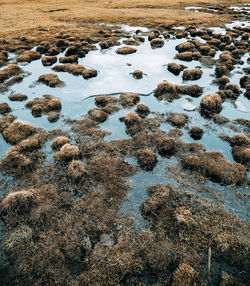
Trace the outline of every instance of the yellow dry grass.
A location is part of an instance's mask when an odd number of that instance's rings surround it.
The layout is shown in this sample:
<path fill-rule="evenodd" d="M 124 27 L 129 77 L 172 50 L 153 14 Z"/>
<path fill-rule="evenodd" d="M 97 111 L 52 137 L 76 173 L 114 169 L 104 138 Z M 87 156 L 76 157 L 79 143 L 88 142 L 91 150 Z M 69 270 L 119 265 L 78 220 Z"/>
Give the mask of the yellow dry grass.
<path fill-rule="evenodd" d="M 36 1 L 32 0 L 2 0 L 0 3 L 0 26 L 1 28 L 0 35 L 5 36 L 12 34 L 12 35 L 29 30 L 33 30 L 44 28 L 71 28 L 83 25 L 87 23 L 98 23 L 102 22 L 125 23 L 136 25 L 156 26 L 162 24 L 174 24 L 179 25 L 183 24 L 206 25 L 219 24 L 230 19 L 228 15 L 217 15 L 209 13 L 197 13 L 189 11 L 185 11 L 182 7 L 192 5 L 224 5 L 228 6 L 234 3 L 247 3 L 247 0 L 229 1 L 207 0 L 181 0 L 177 1 L 171 0 L 104 0 L 97 1 L 91 0 L 73 0 L 69 1 L 51 0 Z"/>

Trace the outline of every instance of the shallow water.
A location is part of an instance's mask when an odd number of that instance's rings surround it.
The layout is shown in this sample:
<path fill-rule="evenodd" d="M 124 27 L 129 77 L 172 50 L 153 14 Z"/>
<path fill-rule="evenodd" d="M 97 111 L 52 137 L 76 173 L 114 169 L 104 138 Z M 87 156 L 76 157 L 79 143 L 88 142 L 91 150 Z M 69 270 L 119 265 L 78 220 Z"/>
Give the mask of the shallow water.
<path fill-rule="evenodd" d="M 234 163 L 230 145 L 219 138 L 220 134 L 234 135 L 243 131 L 241 125 L 236 132 L 227 124 L 221 126 L 200 116 L 199 109 L 200 98 L 194 98 L 184 95 L 179 99 L 171 102 L 158 101 L 153 95 L 153 91 L 161 81 L 167 80 L 175 84 L 197 84 L 205 88 L 203 94 L 217 92 L 218 86 L 213 83 L 215 66 L 206 66 L 198 61 L 186 62 L 175 59 L 176 52 L 175 47 L 179 44 L 187 41 L 184 39 L 168 39 L 162 48 L 152 49 L 147 40 L 136 48 L 138 52 L 128 55 L 117 55 L 115 52 L 118 47 L 114 47 L 102 51 L 97 44 L 98 50 L 89 52 L 85 58 L 79 59 L 80 65 L 98 70 L 98 77 L 86 80 L 81 77 L 61 72 L 55 73 L 67 84 L 63 88 L 51 88 L 42 84 L 34 84 L 41 74 L 53 72 L 50 67 L 45 67 L 41 64 L 41 60 L 34 61 L 27 65 L 22 65 L 23 71 L 29 73 L 22 82 L 12 86 L 10 90 L 1 95 L 2 101 L 8 102 L 18 120 L 29 121 L 32 125 L 49 130 L 59 128 L 68 132 L 70 127 L 63 121 L 67 118 L 76 119 L 84 118 L 90 108 L 95 107 L 94 100 L 96 95 L 105 94 L 115 94 L 118 98 L 122 92 L 135 92 L 141 95 L 141 102 L 147 104 L 152 112 L 165 115 L 173 112 L 186 113 L 190 117 L 186 127 L 198 126 L 204 129 L 204 136 L 199 140 L 195 140 L 190 137 L 187 129 L 183 128 L 182 140 L 186 142 L 198 142 L 205 145 L 208 152 L 216 150 L 222 152 L 225 158 Z M 165 159 L 158 156 L 158 163 L 152 172 L 140 171 L 129 179 L 131 186 L 128 198 L 121 207 L 122 211 L 136 216 L 136 224 L 142 227 L 147 227 L 140 214 L 139 206 L 147 197 L 146 186 L 160 183 L 169 184 L 180 187 L 176 180 L 166 174 L 165 167 L 176 163 L 176 159 Z M 27 95 L 29 100 L 47 93 L 61 99 L 62 107 L 60 119 L 54 123 L 49 123 L 46 115 L 36 119 L 25 106 L 26 102 L 12 102 L 8 100 L 8 96 L 14 93 L 23 93 Z M 208 197 L 216 201 L 216 197 L 220 197 L 227 210 L 238 215 L 241 219 L 249 221 L 247 214 L 248 205 L 244 196 L 240 196 L 236 193 L 249 194 L 248 186 L 238 187 L 235 191 L 231 188 L 208 182 L 208 186 L 215 190 L 213 195 L 200 192 L 198 186 L 189 190 L 204 197 Z M 119 118 L 124 116 L 128 113 L 136 109 L 135 108 L 123 109 L 109 116 L 108 120 L 100 125 L 102 129 L 111 133 L 105 137 L 105 141 L 130 138 L 125 130 L 124 123 L 120 122 Z M 250 101 L 242 95 L 234 102 L 229 100 L 224 102 L 221 114 L 231 120 L 239 118 L 249 119 Z M 167 64 L 173 61 L 186 66 L 190 69 L 199 66 L 203 69 L 203 74 L 200 80 L 193 81 L 183 81 L 182 74 L 175 76 L 167 70 Z M 248 66 L 247 59 L 249 55 L 245 55 L 242 59 L 245 64 L 236 66 L 235 70 L 230 75 L 230 82 L 238 84 L 240 79 L 243 75 L 242 69 Z M 0 159 L 10 147 L 0 134 Z M 48 163 L 54 158 L 50 146 L 50 141 L 45 144 L 42 150 L 46 152 Z M 120 27 L 125 31 L 135 34 L 136 30 L 148 31 L 141 27 L 131 27 L 124 25 Z M 145 74 L 143 78 L 139 80 L 134 79 L 131 74 L 136 69 L 142 70 Z M 160 128 L 166 132 L 174 128 L 169 123 L 163 123 Z M 239 26 L 243 22 L 236 21 L 226 27 Z M 225 33 L 225 29 L 216 27 L 213 32 Z M 196 109 L 192 111 L 184 110 L 191 107 Z M 136 160 L 130 159 L 131 163 L 136 164 Z M 217 52 L 215 58 L 218 58 L 221 52 Z M 205 41 L 198 37 L 199 41 Z M 65 54 L 61 53 L 58 58 Z"/>

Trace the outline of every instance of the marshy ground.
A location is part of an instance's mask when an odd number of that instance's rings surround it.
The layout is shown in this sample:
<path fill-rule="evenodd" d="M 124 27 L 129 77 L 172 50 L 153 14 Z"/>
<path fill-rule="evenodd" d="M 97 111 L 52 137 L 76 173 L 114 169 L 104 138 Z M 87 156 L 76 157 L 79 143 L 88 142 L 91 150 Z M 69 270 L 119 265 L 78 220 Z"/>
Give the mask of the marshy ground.
<path fill-rule="evenodd" d="M 0 285 L 228 285 L 249 285 L 249 215 L 250 145 L 249 6 L 247 1 L 170 1 L 118 1 L 73 1 L 69 2 L 51 1 L 1 1 L 0 6 L 0 276 Z"/>

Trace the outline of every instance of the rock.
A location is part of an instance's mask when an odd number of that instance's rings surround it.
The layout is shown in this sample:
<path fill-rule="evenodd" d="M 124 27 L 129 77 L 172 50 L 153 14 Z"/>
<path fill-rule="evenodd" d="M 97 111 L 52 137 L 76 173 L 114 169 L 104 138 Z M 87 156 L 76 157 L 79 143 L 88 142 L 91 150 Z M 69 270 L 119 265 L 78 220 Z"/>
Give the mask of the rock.
<path fill-rule="evenodd" d="M 127 47 L 122 47 L 116 50 L 117 55 L 118 54 L 125 55 L 135 53 L 137 50 L 135 48 L 129 47 L 125 46 Z"/>
<path fill-rule="evenodd" d="M 4 102 L 2 103 L 0 103 L 0 113 L 1 115 L 11 112 L 12 110 L 8 104 L 9 103 Z"/>
<path fill-rule="evenodd" d="M 140 96 L 138 94 L 134 93 L 123 93 L 122 95 L 121 93 L 119 100 L 121 105 L 125 107 L 130 107 L 136 104 L 140 101 Z"/>
<path fill-rule="evenodd" d="M 27 95 L 19 93 L 20 94 L 13 94 L 9 96 L 8 97 L 10 101 L 24 101 L 28 99 Z"/>
<path fill-rule="evenodd" d="M 198 172 L 202 175 L 218 183 L 226 185 L 235 184 L 239 184 L 246 180 L 246 169 L 241 164 L 235 163 L 231 163 L 223 157 L 222 153 L 216 152 L 208 152 L 197 155 L 189 155 L 182 158 L 181 162 L 182 166 L 186 169 L 193 170 Z"/>
<path fill-rule="evenodd" d="M 141 79 L 143 76 L 143 72 L 140 70 L 135 70 L 133 73 L 133 77 L 137 79 Z"/>
<path fill-rule="evenodd" d="M 164 46 L 164 40 L 160 38 L 155 38 L 151 40 L 150 43 L 152 48 L 160 48 Z"/>
<path fill-rule="evenodd" d="M 57 62 L 57 57 L 55 56 L 43 56 L 41 60 L 42 60 L 42 64 L 45 66 L 50 66 Z"/>
<path fill-rule="evenodd" d="M 44 83 L 46 85 L 50 87 L 61 87 L 65 85 L 65 83 L 59 79 L 57 75 L 52 73 L 48 74 L 45 74 L 40 76 L 38 80 L 38 82 Z"/>
<path fill-rule="evenodd" d="M 203 73 L 203 71 L 199 68 L 194 68 L 196 69 L 186 70 L 183 72 L 183 80 L 196 80 L 200 79 Z"/>
<path fill-rule="evenodd" d="M 88 111 L 88 114 L 92 120 L 94 120 L 98 122 L 103 122 L 107 120 L 108 116 L 109 115 L 105 112 L 99 109 L 93 108 Z"/>
<path fill-rule="evenodd" d="M 203 97 L 202 98 L 200 104 L 201 111 L 208 115 L 215 113 L 220 113 L 222 109 L 222 101 L 220 96 L 216 93 L 212 94 L 208 94 Z"/>
<path fill-rule="evenodd" d="M 70 144 L 71 140 L 67 137 L 63 136 L 59 136 L 61 137 L 57 137 L 53 142 L 51 145 L 51 148 L 56 151 L 60 150 L 62 146 L 66 144 Z"/>
<path fill-rule="evenodd" d="M 144 149 L 140 149 L 136 152 L 136 156 L 138 161 L 139 166 L 144 170 L 149 171 L 153 170 L 157 162 L 157 157 L 155 151 L 151 149 L 147 148 L 142 148 Z"/>
<path fill-rule="evenodd" d="M 185 125 L 188 120 L 188 115 L 180 113 L 172 113 L 174 114 L 169 115 L 166 120 L 169 123 L 173 126 L 178 127 L 183 127 Z"/>
<path fill-rule="evenodd" d="M 173 62 L 172 62 L 168 64 L 168 71 L 169 71 L 175 75 L 179 75 L 181 71 L 183 71 L 185 67 L 183 65 L 179 65 Z"/>
<path fill-rule="evenodd" d="M 190 132 L 189 132 L 191 137 L 196 140 L 198 140 L 202 138 L 204 131 L 203 129 L 197 126 L 195 126 L 191 128 Z"/>

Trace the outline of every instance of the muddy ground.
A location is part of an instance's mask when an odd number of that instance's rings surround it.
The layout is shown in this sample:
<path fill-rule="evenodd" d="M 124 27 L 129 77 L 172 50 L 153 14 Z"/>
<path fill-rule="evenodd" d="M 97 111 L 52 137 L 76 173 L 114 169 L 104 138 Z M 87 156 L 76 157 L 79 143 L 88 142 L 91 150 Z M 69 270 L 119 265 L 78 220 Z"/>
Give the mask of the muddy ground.
<path fill-rule="evenodd" d="M 91 1 L 56 4 L 50 1 L 41 3 L 2 1 L 0 5 L 1 14 L 0 49 L 0 241 L 0 285 L 224 285 L 249 285 L 249 219 L 250 115 L 249 38 L 249 10 L 246 1 L 179 1 L 178 5 L 168 1 L 101 1 L 97 4 Z M 150 62 L 153 52 L 163 59 L 159 51 L 169 46 L 170 62 L 160 64 L 163 69 L 155 83 L 151 78 L 155 70 L 139 70 L 131 61 L 146 51 L 142 62 Z M 113 64 L 115 73 L 104 81 L 102 68 L 112 69 Z M 120 71 L 114 58 L 129 59 Z M 131 67 L 131 72 L 126 75 L 126 82 L 119 74 Z M 83 61 L 92 57 L 94 65 L 83 65 Z M 109 57 L 110 63 L 101 62 L 104 56 Z M 222 28 L 206 28 L 223 24 Z M 240 4 L 241 9 L 229 8 Z M 133 90 L 126 89 L 130 83 Z M 15 26 L 19 20 L 20 28 Z"/>

